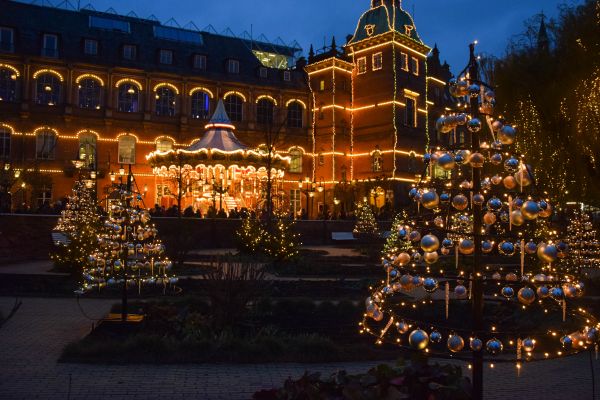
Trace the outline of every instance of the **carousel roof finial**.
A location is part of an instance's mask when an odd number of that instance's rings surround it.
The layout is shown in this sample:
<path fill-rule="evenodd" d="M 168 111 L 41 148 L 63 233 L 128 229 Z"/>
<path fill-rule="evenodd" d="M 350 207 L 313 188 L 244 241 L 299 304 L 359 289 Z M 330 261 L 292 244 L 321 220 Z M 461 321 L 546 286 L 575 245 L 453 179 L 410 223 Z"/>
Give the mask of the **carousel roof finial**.
<path fill-rule="evenodd" d="M 222 99 L 220 99 L 215 110 L 211 119 L 205 127 L 207 129 L 217 127 L 225 127 L 230 129 L 235 130 L 235 126 L 232 123 L 227 113 Z"/>

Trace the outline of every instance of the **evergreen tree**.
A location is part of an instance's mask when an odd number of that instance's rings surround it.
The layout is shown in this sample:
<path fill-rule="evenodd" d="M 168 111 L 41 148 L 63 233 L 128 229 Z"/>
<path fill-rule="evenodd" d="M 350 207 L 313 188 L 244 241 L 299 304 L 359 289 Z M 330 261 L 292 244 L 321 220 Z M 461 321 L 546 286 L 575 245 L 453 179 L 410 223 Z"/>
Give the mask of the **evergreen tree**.
<path fill-rule="evenodd" d="M 74 185 L 72 192 L 57 224 L 53 231 L 56 239 L 55 243 L 56 247 L 50 256 L 56 269 L 76 275 L 80 275 L 87 261 L 87 257 L 98 246 L 97 237 L 102 225 L 93 188 L 88 188 L 84 180 L 77 180 Z"/>
<path fill-rule="evenodd" d="M 378 226 L 372 209 L 368 202 L 364 201 L 357 205 L 356 216 L 357 220 L 353 232 L 355 236 L 375 236 L 379 234 Z"/>
<path fill-rule="evenodd" d="M 570 270 L 576 272 L 582 268 L 600 268 L 600 243 L 596 235 L 597 233 L 594 228 L 589 214 L 575 210 L 570 220 L 567 230 L 567 241 L 569 245 L 570 252 L 564 262 Z"/>
<path fill-rule="evenodd" d="M 151 222 L 149 211 L 140 208 L 138 203 L 142 199 L 141 195 L 134 194 L 121 189 L 117 191 L 118 197 L 109 207 L 109 213 L 104 222 L 102 231 L 98 236 L 96 248 L 89 255 L 83 275 L 83 282 L 80 293 L 101 289 L 106 286 L 121 286 L 125 284 L 136 288 L 139 293 L 144 285 L 151 286 L 156 285 L 165 291 L 168 285 L 173 285 L 177 282 L 177 278 L 169 274 L 172 264 L 165 255 L 165 247 L 158 237 L 158 230 Z"/>
<path fill-rule="evenodd" d="M 247 218 L 243 219 L 242 224 L 236 233 L 238 241 L 238 248 L 241 252 L 253 255 L 263 255 L 278 261 L 288 260 L 298 255 L 300 245 L 299 234 L 293 231 L 295 222 L 286 216 L 285 213 L 276 212 L 269 228 L 267 221 L 262 221 L 256 218 Z"/>
<path fill-rule="evenodd" d="M 390 234 L 385 243 L 382 253 L 382 257 L 386 258 L 390 258 L 402 252 L 408 252 L 412 247 L 411 243 L 407 239 L 406 235 L 401 236 L 401 231 L 405 229 L 408 219 L 408 215 L 404 209 L 394 217 Z"/>

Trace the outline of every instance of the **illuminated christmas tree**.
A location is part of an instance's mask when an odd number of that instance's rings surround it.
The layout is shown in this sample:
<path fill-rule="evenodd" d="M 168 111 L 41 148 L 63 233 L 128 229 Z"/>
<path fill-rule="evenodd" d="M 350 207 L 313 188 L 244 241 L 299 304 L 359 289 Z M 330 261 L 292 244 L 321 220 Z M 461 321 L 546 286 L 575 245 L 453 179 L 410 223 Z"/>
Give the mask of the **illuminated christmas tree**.
<path fill-rule="evenodd" d="M 589 214 L 579 211 L 574 211 L 570 219 L 567 229 L 567 235 L 570 252 L 568 256 L 565 260 L 565 263 L 570 270 L 577 271 L 581 269 L 600 268 L 600 243 L 597 237 L 597 232 L 594 228 Z"/>
<path fill-rule="evenodd" d="M 394 217 L 390 234 L 386 241 L 381 255 L 385 258 L 389 258 L 401 252 L 408 251 L 412 248 L 411 242 L 406 239 L 404 232 L 410 227 L 407 226 L 408 220 L 408 215 L 404 209 Z"/>
<path fill-rule="evenodd" d="M 383 261 L 386 276 L 366 301 L 366 311 L 360 330 L 375 337 L 377 344 L 388 343 L 415 351 L 423 351 L 430 355 L 471 361 L 474 399 L 483 398 L 483 363 L 512 362 L 520 370 L 525 362 L 566 356 L 597 346 L 599 321 L 577 304 L 576 298 L 583 295 L 583 285 L 575 274 L 562 270 L 558 261 L 568 254 L 568 243 L 534 236 L 550 229 L 536 230 L 537 221 L 550 218 L 553 209 L 546 196 L 538 193 L 534 174 L 524 158 L 515 150 L 516 129 L 505 120 L 494 118 L 495 95 L 491 88 L 479 80 L 478 62 L 472 45 L 469 65 L 450 86 L 450 91 L 457 99 L 457 109 L 437 121 L 437 129 L 445 139 L 443 146 L 426 149 L 424 162 L 429 174 L 411 189 L 409 195 L 415 203 L 408 227 L 401 230 L 401 236 L 412 244 L 412 251 L 402 251 Z M 446 170 L 448 174 L 433 176 L 436 169 Z"/>
<path fill-rule="evenodd" d="M 164 294 L 168 288 L 175 288 L 178 278 L 170 273 L 172 264 L 165 254 L 165 247 L 159 239 L 157 228 L 152 224 L 149 212 L 141 207 L 142 196 L 129 189 L 133 178 L 130 172 L 127 187 L 121 186 L 116 189 L 110 197 L 111 201 L 108 215 L 104 222 L 102 231 L 97 236 L 97 248 L 89 254 L 88 261 L 84 270 L 82 287 L 77 293 L 83 293 L 100 290 L 106 287 L 120 287 L 123 293 L 122 302 L 122 314 L 123 320 L 127 319 L 127 306 L 128 290 L 135 290 L 140 295 L 143 287 L 148 289 L 159 288 Z"/>
<path fill-rule="evenodd" d="M 355 237 L 375 237 L 379 235 L 379 229 L 373 211 L 371 207 L 366 200 L 357 205 L 356 210 L 356 218 L 357 220 L 353 232 Z"/>
<path fill-rule="evenodd" d="M 68 201 L 53 232 L 56 248 L 51 254 L 51 258 L 57 270 L 69 272 L 75 275 L 80 275 L 87 261 L 87 257 L 97 246 L 97 235 L 102 226 L 94 189 L 89 180 L 77 180 L 72 190 L 72 195 L 68 197 Z"/>
<path fill-rule="evenodd" d="M 238 247 L 241 252 L 253 255 L 261 254 L 278 261 L 288 260 L 296 257 L 299 253 L 300 242 L 298 233 L 294 232 L 294 220 L 288 218 L 284 212 L 276 212 L 269 225 L 266 221 L 255 218 L 243 218 L 241 226 L 236 233 L 238 241 Z"/>

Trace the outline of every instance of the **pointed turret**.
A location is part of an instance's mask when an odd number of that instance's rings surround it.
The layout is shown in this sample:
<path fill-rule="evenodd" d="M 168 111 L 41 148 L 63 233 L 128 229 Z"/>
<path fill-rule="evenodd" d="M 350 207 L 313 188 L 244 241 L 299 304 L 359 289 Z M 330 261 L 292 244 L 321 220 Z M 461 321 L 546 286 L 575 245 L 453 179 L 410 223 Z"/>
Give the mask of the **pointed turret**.
<path fill-rule="evenodd" d="M 231 122 L 225 109 L 222 99 L 219 101 L 211 119 L 205 127 L 206 131 L 202 139 L 190 146 L 186 151 L 198 151 L 202 149 L 211 150 L 217 150 L 223 152 L 233 152 L 247 149 L 247 147 L 238 140 L 234 133 L 235 127 Z"/>

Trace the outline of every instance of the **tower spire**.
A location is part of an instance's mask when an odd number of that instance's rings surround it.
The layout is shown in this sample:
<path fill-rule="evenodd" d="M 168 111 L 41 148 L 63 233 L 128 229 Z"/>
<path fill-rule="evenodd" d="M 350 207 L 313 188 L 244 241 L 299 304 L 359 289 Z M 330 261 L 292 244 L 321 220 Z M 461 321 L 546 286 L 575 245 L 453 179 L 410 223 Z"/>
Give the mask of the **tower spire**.
<path fill-rule="evenodd" d="M 537 40 L 537 46 L 539 51 L 543 52 L 547 52 L 549 49 L 550 42 L 545 21 L 545 16 L 542 10 L 541 16 L 541 20 Z"/>

